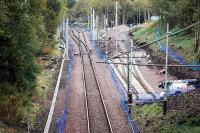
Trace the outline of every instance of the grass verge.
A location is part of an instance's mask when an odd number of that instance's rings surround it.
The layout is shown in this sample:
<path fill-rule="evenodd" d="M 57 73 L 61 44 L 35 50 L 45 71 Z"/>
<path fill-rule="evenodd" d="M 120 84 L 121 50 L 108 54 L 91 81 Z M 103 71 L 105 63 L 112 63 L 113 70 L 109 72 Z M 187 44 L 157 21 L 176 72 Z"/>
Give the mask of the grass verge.
<path fill-rule="evenodd" d="M 193 118 L 188 118 L 182 115 L 181 114 L 181 113 L 170 111 L 165 118 L 166 119 L 163 119 L 162 114 L 162 107 L 160 103 L 153 103 L 155 104 L 151 104 L 142 106 L 134 106 L 132 110 L 132 114 L 141 132 L 142 133 L 199 133 L 200 131 L 200 118 L 199 116 L 191 117 Z"/>
<path fill-rule="evenodd" d="M 177 35 L 170 38 L 169 41 L 169 48 L 176 52 L 177 54 L 182 56 L 185 60 L 187 63 L 194 62 L 192 63 L 198 62 L 198 54 L 199 53 L 195 52 L 195 36 L 191 29 L 190 31 L 186 31 L 182 32 Z M 134 33 L 134 39 L 138 40 L 138 42 L 143 43 L 151 43 L 151 42 L 156 40 L 157 32 L 157 28 L 159 27 L 160 21 L 157 21 L 157 22 L 145 24 L 148 26 L 143 27 L 135 32 Z M 159 48 L 157 43 L 153 44 L 148 48 L 151 48 L 155 53 L 159 53 Z M 170 29 L 170 32 L 174 33 L 175 32 L 180 30 L 182 28 L 178 25 L 177 25 Z M 161 37 L 163 37 L 167 34 L 164 33 L 161 33 Z M 165 44 L 165 40 L 161 42 Z"/>

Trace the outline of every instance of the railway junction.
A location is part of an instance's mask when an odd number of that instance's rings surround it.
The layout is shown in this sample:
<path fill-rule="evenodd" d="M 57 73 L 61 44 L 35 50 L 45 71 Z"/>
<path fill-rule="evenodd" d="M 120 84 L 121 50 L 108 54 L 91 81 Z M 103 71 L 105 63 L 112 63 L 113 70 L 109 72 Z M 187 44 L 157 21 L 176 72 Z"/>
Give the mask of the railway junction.
<path fill-rule="evenodd" d="M 139 130 L 131 114 L 132 105 L 140 105 L 152 103 L 159 100 L 164 100 L 166 93 L 165 88 L 165 82 L 163 76 L 166 73 L 164 69 L 160 70 L 157 66 L 163 66 L 165 65 L 153 64 L 150 55 L 143 49 L 138 49 L 138 45 L 130 38 L 129 33 L 130 29 L 124 25 L 115 27 L 106 32 L 104 31 L 98 33 L 98 37 L 88 29 L 73 26 L 67 29 L 65 34 L 68 39 L 62 40 L 63 44 L 67 47 L 64 42 L 69 43 L 71 48 L 67 48 L 69 50 L 66 56 L 66 61 L 69 63 L 73 63 L 71 70 L 71 75 L 69 80 L 70 84 L 69 87 L 67 119 L 60 125 L 67 124 L 62 126 L 62 132 L 90 132 L 94 133 L 111 132 L 111 133 L 132 132 L 137 133 Z M 190 84 L 199 81 L 196 79 L 187 79 L 179 80 L 175 77 L 168 74 L 167 79 L 169 85 L 167 89 L 171 92 L 166 95 L 168 96 L 177 95 L 178 93 L 182 93 L 196 89 L 194 85 Z M 200 66 L 192 66 L 196 68 Z M 174 67 L 177 65 L 171 66 L 168 67 Z M 165 108 L 163 108 L 165 114 Z M 179 67 L 184 67 L 180 65 Z"/>

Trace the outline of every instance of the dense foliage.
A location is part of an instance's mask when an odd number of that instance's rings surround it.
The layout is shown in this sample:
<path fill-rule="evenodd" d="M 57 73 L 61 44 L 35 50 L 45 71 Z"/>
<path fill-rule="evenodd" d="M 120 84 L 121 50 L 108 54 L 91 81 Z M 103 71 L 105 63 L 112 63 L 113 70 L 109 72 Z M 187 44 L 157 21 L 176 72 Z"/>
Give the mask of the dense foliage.
<path fill-rule="evenodd" d="M 161 16 L 167 20 L 173 23 L 181 23 L 184 27 L 184 25 L 194 23 L 192 22 L 197 22 L 200 17 L 200 4 L 199 0 L 79 0 L 73 8 L 74 8 L 73 12 L 70 13 L 75 17 L 80 16 L 78 17 L 83 16 L 83 18 L 87 18 L 87 16 L 91 11 L 92 8 L 94 8 L 99 16 L 103 19 L 103 15 L 108 15 L 108 17 L 110 21 L 114 21 L 115 20 L 114 16 L 115 12 L 115 2 L 117 1 L 119 4 L 119 8 L 118 12 L 119 16 L 119 20 L 120 24 L 133 23 L 141 23 L 145 21 L 149 21 L 151 15 L 156 15 Z"/>
<path fill-rule="evenodd" d="M 200 2 L 197 0 L 152 0 L 154 12 L 161 16 L 166 18 L 170 21 L 172 22 L 176 22 L 180 23 L 184 25 L 190 24 L 198 21 L 199 18 L 200 20 L 200 11 L 199 13 L 200 7 Z"/>
<path fill-rule="evenodd" d="M 71 19 L 79 17 L 85 19 L 85 22 L 87 22 L 88 15 L 92 15 L 91 14 L 92 9 L 95 9 L 96 15 L 100 16 L 99 17 L 99 24 L 102 28 L 104 24 L 104 17 L 108 18 L 109 27 L 113 25 L 115 20 L 115 3 L 118 2 L 118 24 L 136 24 L 146 22 L 151 20 L 151 16 L 158 16 L 161 18 L 160 21 L 161 33 L 164 34 L 166 33 L 166 23 L 170 23 L 170 29 L 172 29 L 176 27 L 182 28 L 190 25 L 199 21 L 200 17 L 200 1 L 198 0 L 79 0 L 79 2 L 78 0 L 73 8 L 72 8 L 70 13 Z M 196 46 L 195 51 L 199 53 L 200 55 L 200 36 L 199 32 L 198 27 L 194 27 L 196 28 L 195 34 L 196 38 Z M 194 34 L 194 28 L 189 30 L 188 30 L 190 34 Z"/>
<path fill-rule="evenodd" d="M 76 1 L 77 0 L 67 0 L 67 5 L 70 9 L 71 8 L 75 5 Z"/>
<path fill-rule="evenodd" d="M 0 113 L 5 115 L 1 116 L 0 117 L 1 120 L 10 116 L 14 119 L 17 114 L 17 109 L 23 107 L 33 93 L 36 85 L 36 76 L 39 71 L 39 68 L 37 64 L 36 59 L 38 55 L 42 54 L 43 49 L 48 47 L 51 48 L 53 47 L 53 36 L 55 33 L 60 22 L 61 11 L 62 13 L 65 11 L 64 0 L 42 0 L 1 0 L 0 3 L 0 62 L 0 103 L 1 101 L 0 109 Z"/>

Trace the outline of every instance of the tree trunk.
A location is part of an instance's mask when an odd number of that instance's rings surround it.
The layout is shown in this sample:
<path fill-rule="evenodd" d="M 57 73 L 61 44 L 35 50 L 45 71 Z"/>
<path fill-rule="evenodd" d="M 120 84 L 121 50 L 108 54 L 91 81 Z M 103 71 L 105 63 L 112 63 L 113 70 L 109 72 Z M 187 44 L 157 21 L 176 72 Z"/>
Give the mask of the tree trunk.
<path fill-rule="evenodd" d="M 199 26 L 197 26 L 196 30 L 195 28 L 196 33 L 194 34 L 196 34 L 195 41 L 195 50 L 196 52 L 200 52 L 200 39 Z"/>
<path fill-rule="evenodd" d="M 126 7 L 123 11 L 123 18 L 122 22 L 123 20 L 123 26 L 125 23 L 125 19 L 126 11 Z"/>
<path fill-rule="evenodd" d="M 196 50 L 198 53 L 199 55 L 200 53 L 200 35 L 198 30 L 197 35 L 197 39 L 196 46 Z"/>
<path fill-rule="evenodd" d="M 199 62 L 200 64 L 200 38 L 199 27 L 198 25 L 195 29 L 195 52 L 197 52 Z"/>
<path fill-rule="evenodd" d="M 149 9 L 147 13 L 148 15 L 148 21 L 152 20 L 151 19 L 151 16 L 150 11 Z"/>
<path fill-rule="evenodd" d="M 141 20 L 141 16 L 140 7 L 139 10 L 139 25 L 141 22 L 140 23 Z"/>
<path fill-rule="evenodd" d="M 123 17 L 122 22 L 124 26 L 125 20 L 125 11 L 123 9 L 123 15 L 122 19 Z"/>
<path fill-rule="evenodd" d="M 147 10 L 145 8 L 144 13 L 144 20 L 146 23 L 148 19 L 147 16 Z"/>

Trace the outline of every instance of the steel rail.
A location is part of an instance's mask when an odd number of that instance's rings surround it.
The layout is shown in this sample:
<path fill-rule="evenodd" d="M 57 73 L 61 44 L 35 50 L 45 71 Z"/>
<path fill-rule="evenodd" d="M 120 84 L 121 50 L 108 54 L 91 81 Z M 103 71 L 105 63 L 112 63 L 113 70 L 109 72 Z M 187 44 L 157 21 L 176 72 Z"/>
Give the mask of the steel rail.
<path fill-rule="evenodd" d="M 96 72 L 94 68 L 94 64 L 92 63 L 91 56 L 92 55 L 88 54 L 92 68 L 93 72 L 95 76 L 95 79 L 97 83 L 99 94 L 100 92 L 101 100 L 103 105 L 107 120 L 109 127 L 110 132 L 113 133 L 112 125 L 111 124 L 107 109 L 105 104 L 105 100 L 104 100 L 102 91 L 101 90 L 100 84 L 98 80 Z M 84 45 L 88 52 L 89 54 L 89 50 L 86 44 L 87 44 L 85 35 L 83 31 L 81 29 L 80 31 L 82 32 L 84 40 L 84 41 L 85 42 L 81 41 L 83 45 Z"/>
<path fill-rule="evenodd" d="M 94 68 L 93 64 L 91 60 L 91 57 L 89 53 L 89 49 L 87 48 L 86 43 L 83 42 L 80 38 L 81 37 L 77 37 L 77 34 L 76 36 L 74 32 L 72 29 L 73 39 L 76 42 L 80 48 L 78 49 L 82 51 L 81 53 L 83 52 L 81 47 L 80 45 L 81 43 L 84 46 L 87 51 L 87 52 L 91 66 L 95 79 L 97 86 L 98 91 L 100 95 L 101 103 L 102 101 L 103 108 L 106 118 L 106 120 L 108 124 L 108 128 L 111 133 L 113 133 L 113 131 L 111 123 L 109 118 L 107 109 L 105 105 L 105 103 L 103 97 L 102 91 L 101 91 L 99 82 L 97 78 L 96 72 Z M 88 128 L 90 129 L 88 129 L 89 131 L 87 132 L 91 132 L 91 128 L 90 123 L 91 125 L 89 118 L 89 107 L 87 107 L 88 109 L 87 108 L 88 112 L 87 116 L 88 118 L 88 125 L 89 123 Z M 83 54 L 81 54 L 83 67 L 84 69 L 83 68 L 84 73 L 85 73 L 85 69 L 83 59 Z M 84 82 L 86 89 L 85 87 L 86 91 L 87 94 L 87 90 L 86 87 L 87 89 L 86 85 L 87 86 L 85 78 L 85 74 L 84 75 L 84 80 L 85 84 Z M 88 104 L 88 95 L 86 95 L 86 98 Z M 84 36 L 84 41 L 86 41 L 85 38 Z M 82 31 L 78 31 L 79 33 Z M 80 41 L 80 44 L 79 43 Z"/>
<path fill-rule="evenodd" d="M 114 65 L 116 69 L 119 73 L 124 81 L 127 82 L 127 78 L 120 72 L 119 68 L 117 68 L 116 64 L 112 64 Z M 132 84 L 131 85 L 131 86 L 133 89 L 135 95 L 137 96 L 139 93 L 138 92 Z M 114 62 L 114 60 L 110 60 L 113 62 Z"/>
<path fill-rule="evenodd" d="M 134 67 L 133 68 L 135 71 L 135 75 L 130 69 L 130 72 L 139 82 L 146 92 L 150 94 L 154 97 L 156 96 L 153 94 L 153 92 L 151 92 L 149 88 L 151 87 L 146 84 L 148 83 L 144 83 L 146 82 L 140 77 L 138 70 Z M 119 58 L 120 62 L 123 62 L 121 58 Z M 131 65 L 130 63 L 129 65 Z"/>
<path fill-rule="evenodd" d="M 86 87 L 86 81 L 85 83 L 86 78 L 84 73 L 83 72 L 82 76 L 84 83 L 83 81 L 83 85 L 85 89 L 85 96 L 84 94 L 85 102 L 86 113 L 87 125 L 87 129 L 88 133 L 90 133 L 90 127 L 89 112 L 88 103 L 87 96 L 88 98 Z M 78 46 L 80 55 L 81 57 L 81 63 L 83 64 L 83 56 L 82 57 L 83 53 L 82 55 L 82 50 L 79 43 L 79 40 L 76 40 L 75 36 L 74 38 L 74 33 L 72 29 L 70 33 L 70 35 L 71 37 Z M 83 65 L 82 66 L 83 71 L 85 71 L 85 66 Z"/>

